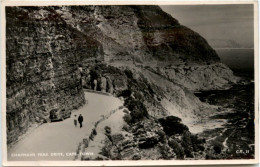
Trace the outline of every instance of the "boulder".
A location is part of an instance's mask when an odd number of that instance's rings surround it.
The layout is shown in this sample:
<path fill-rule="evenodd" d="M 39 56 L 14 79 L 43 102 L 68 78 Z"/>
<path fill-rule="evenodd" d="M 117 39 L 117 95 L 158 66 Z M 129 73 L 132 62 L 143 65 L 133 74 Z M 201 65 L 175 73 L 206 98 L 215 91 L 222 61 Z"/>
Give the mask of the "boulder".
<path fill-rule="evenodd" d="M 107 86 L 107 79 L 105 77 L 101 77 L 101 82 L 100 87 L 102 92 L 106 92 Z"/>
<path fill-rule="evenodd" d="M 119 151 L 116 147 L 112 147 L 109 152 L 110 156 L 111 159 L 114 160 L 120 160 L 120 158 L 121 160 Z"/>
<path fill-rule="evenodd" d="M 158 142 L 159 144 L 159 139 L 160 139 L 158 135 L 154 134 L 150 135 L 148 135 L 145 137 L 140 138 L 138 144 L 139 148 L 145 149 L 148 148 L 153 148 Z"/>
<path fill-rule="evenodd" d="M 113 82 L 114 88 L 116 90 L 123 90 L 127 89 L 127 78 L 123 76 L 119 76 L 115 77 L 115 78 Z"/>
<path fill-rule="evenodd" d="M 111 135 L 112 140 L 114 144 L 116 144 L 120 141 L 124 139 L 124 136 L 120 133 L 115 134 Z"/>
<path fill-rule="evenodd" d="M 107 76 L 106 79 L 107 77 L 107 92 L 111 94 L 113 94 L 114 88 L 113 89 L 113 84 L 110 78 L 110 77 Z"/>

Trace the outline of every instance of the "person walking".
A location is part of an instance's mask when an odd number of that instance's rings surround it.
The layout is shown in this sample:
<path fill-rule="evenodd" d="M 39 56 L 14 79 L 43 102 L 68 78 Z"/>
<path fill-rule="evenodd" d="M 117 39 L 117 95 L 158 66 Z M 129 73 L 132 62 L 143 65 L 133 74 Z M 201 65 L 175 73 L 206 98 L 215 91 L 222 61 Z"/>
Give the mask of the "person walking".
<path fill-rule="evenodd" d="M 76 128 L 77 125 L 77 115 L 73 115 L 75 116 L 74 119 L 74 124 Z"/>
<path fill-rule="evenodd" d="M 84 117 L 80 114 L 78 118 L 78 121 L 80 125 L 80 129 L 82 126 L 83 118 Z"/>

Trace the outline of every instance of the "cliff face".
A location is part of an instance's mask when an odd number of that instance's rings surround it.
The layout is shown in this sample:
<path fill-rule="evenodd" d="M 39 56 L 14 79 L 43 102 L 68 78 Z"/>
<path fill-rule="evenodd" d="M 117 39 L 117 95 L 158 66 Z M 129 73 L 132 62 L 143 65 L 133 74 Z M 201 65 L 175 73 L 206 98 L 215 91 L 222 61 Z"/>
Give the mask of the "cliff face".
<path fill-rule="evenodd" d="M 208 44 L 206 40 L 197 33 L 180 24 L 178 21 L 163 11 L 157 6 L 72 6 L 62 8 L 57 10 L 68 24 L 82 32 L 92 37 L 101 43 L 104 51 L 103 61 L 108 64 L 118 67 L 132 66 L 133 67 L 149 67 L 154 71 L 158 72 L 169 79 L 192 90 L 200 90 L 219 89 L 224 88 L 227 84 L 238 81 L 229 68 L 219 62 L 219 58 L 214 50 Z"/>
<path fill-rule="evenodd" d="M 82 57 L 86 58 L 97 57 L 102 51 L 99 47 L 97 42 L 85 36 L 81 33 L 67 25 L 52 8 L 44 8 L 28 7 L 24 8 L 14 7 L 6 7 L 6 47 L 7 95 L 7 130 L 8 143 L 16 140 L 19 135 L 25 131 L 32 122 L 43 122 L 48 121 L 49 115 L 49 111 L 56 108 L 61 109 L 71 110 L 79 107 L 85 103 L 84 95 L 80 80 L 81 78 L 77 63 L 81 61 Z"/>
<path fill-rule="evenodd" d="M 176 20 L 156 6 L 85 6 L 83 7 L 73 6 L 71 7 L 64 7 L 58 10 L 67 23 L 72 25 L 84 33 L 90 34 L 102 44 L 105 53 L 104 58 L 105 62 L 132 61 L 139 62 L 143 64 L 175 64 L 190 63 L 195 62 L 200 64 L 204 64 L 218 62 L 219 59 L 215 51 L 210 47 L 205 39 L 195 32 L 179 24 L 177 20 Z"/>

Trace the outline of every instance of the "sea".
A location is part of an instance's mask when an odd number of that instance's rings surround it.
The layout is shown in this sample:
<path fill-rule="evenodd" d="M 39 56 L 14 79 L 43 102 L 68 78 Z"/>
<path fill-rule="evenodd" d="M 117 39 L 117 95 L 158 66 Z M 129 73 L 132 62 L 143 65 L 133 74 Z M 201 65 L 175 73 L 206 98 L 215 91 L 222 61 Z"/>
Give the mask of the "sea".
<path fill-rule="evenodd" d="M 209 104 L 219 106 L 221 111 L 210 118 L 216 121 L 224 121 L 225 123 L 221 126 L 210 130 L 206 130 L 199 134 L 199 135 L 207 140 L 207 144 L 212 147 L 217 146 L 221 148 L 222 153 L 221 159 L 250 159 L 254 158 L 255 154 L 255 120 L 254 103 L 255 105 L 254 97 L 255 93 L 254 88 L 255 84 L 254 79 L 254 49 L 218 49 L 217 52 L 223 63 L 230 67 L 233 71 L 235 75 L 243 78 L 244 82 L 239 83 L 241 84 L 234 85 L 230 88 L 226 90 L 217 90 L 205 91 L 194 93 L 201 101 L 209 103 Z"/>
<path fill-rule="evenodd" d="M 249 49 L 238 48 L 234 49 L 216 49 L 216 51 L 220 58 L 223 63 L 233 70 L 234 74 L 240 76 L 248 78 L 254 78 L 254 49 Z"/>

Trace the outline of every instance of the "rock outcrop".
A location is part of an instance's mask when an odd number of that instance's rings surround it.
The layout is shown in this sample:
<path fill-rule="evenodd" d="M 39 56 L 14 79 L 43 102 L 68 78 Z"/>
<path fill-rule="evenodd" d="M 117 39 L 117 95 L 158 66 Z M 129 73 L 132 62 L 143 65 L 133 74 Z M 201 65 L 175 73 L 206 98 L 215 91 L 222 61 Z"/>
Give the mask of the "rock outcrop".
<path fill-rule="evenodd" d="M 102 51 L 98 42 L 90 38 L 69 26 L 64 22 L 54 8 L 48 7 L 6 7 L 6 62 L 7 80 L 6 84 L 7 100 L 7 108 L 6 112 L 7 118 L 7 143 L 15 141 L 20 134 L 25 132 L 30 124 L 34 122 L 42 123 L 48 121 L 51 109 L 60 109 L 71 110 L 82 106 L 85 102 L 84 94 L 82 89 L 80 72 L 78 68 L 78 62 L 82 60 L 82 56 L 85 59 L 93 57 L 97 58 Z"/>
<path fill-rule="evenodd" d="M 205 140 L 199 138 L 195 135 L 191 134 L 185 126 L 180 122 L 172 121 L 171 117 L 166 117 L 165 119 L 161 119 L 160 122 L 166 121 L 162 124 L 155 120 L 152 119 L 148 120 L 144 120 L 137 123 L 131 125 L 127 130 L 120 133 L 107 133 L 104 141 L 105 145 L 102 150 L 100 154 L 103 156 L 113 160 L 141 160 L 172 159 L 197 158 L 205 158 L 205 154 L 201 151 L 205 151 Z M 174 135 L 167 130 L 166 124 L 171 124 L 171 126 L 176 126 L 176 132 Z"/>

